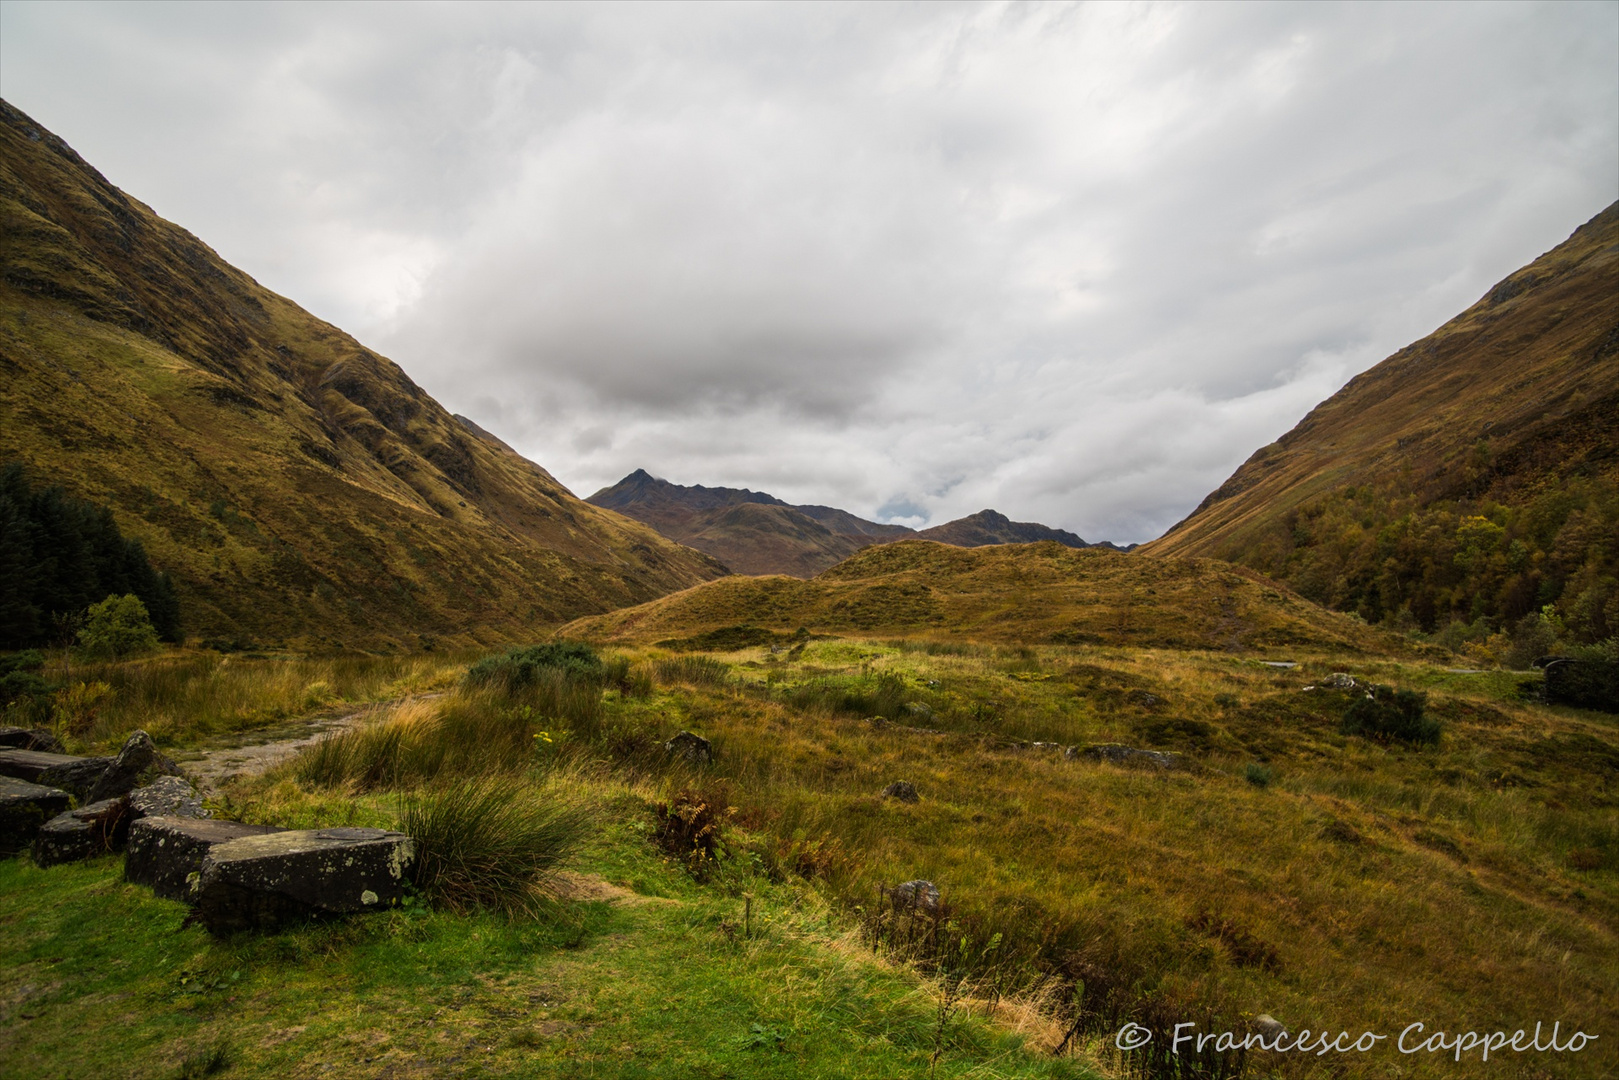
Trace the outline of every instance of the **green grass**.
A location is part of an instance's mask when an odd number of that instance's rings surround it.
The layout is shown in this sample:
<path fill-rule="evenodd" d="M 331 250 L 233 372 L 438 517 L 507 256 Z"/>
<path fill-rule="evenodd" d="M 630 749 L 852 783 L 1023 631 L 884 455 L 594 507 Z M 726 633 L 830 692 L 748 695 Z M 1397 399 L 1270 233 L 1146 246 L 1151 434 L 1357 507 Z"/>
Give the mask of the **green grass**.
<path fill-rule="evenodd" d="M 573 903 L 568 919 L 512 921 L 498 916 L 401 911 L 356 921 L 220 942 L 180 925 L 184 909 L 120 881 L 113 859 L 40 871 L 16 859 L 0 864 L 0 995 L 6 1014 L 0 1029 L 0 1077 L 175 1077 L 222 1052 L 231 1077 L 435 1075 L 506 1077 L 891 1077 L 927 1075 L 938 1019 L 925 984 L 838 944 L 813 896 L 757 881 L 750 937 L 741 933 L 742 902 L 693 885 L 684 874 L 654 859 L 623 822 L 598 843 L 584 865 L 638 881 L 666 899 Z M 1030 1055 L 1019 1038 L 970 1016 L 951 1021 L 936 1076 L 1071 1078 L 1088 1074 L 1074 1063 Z"/>

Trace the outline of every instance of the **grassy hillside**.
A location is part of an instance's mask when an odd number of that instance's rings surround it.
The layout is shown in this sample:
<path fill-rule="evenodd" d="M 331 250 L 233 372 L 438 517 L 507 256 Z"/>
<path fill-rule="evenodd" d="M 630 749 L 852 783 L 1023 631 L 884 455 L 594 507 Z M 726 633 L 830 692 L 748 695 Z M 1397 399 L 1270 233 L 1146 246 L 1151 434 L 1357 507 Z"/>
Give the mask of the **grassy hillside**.
<path fill-rule="evenodd" d="M 744 625 L 785 633 L 803 627 L 814 633 L 1030 643 L 1104 643 L 1202 649 L 1264 649 L 1329 648 L 1354 651 L 1380 651 L 1404 648 L 1394 637 L 1327 610 L 1260 579 L 1213 560 L 1144 558 L 1095 548 L 1078 550 L 1050 542 L 964 549 L 928 541 L 908 540 L 869 548 L 807 582 L 784 577 L 725 578 L 638 606 L 569 623 L 560 634 L 600 641 L 645 643 L 687 638 Z"/>
<path fill-rule="evenodd" d="M 1619 203 L 1578 229 L 1566 242 L 1500 283 L 1465 313 L 1351 381 L 1276 442 L 1259 450 L 1188 518 L 1145 549 L 1155 554 L 1213 556 L 1259 568 L 1322 604 L 1433 631 L 1459 619 L 1474 637 L 1497 630 L 1591 642 L 1619 634 Z"/>
<path fill-rule="evenodd" d="M 175 578 L 186 631 L 195 637 L 295 643 L 313 647 L 420 647 L 423 643 L 487 641 L 660 595 L 717 576 L 722 567 L 640 524 L 578 500 L 545 471 L 440 407 L 395 365 L 231 267 L 201 242 L 109 184 L 67 146 L 6 103 L 0 107 L 0 461 L 21 460 L 35 479 L 111 508 L 121 531 L 142 541 L 156 566 Z"/>

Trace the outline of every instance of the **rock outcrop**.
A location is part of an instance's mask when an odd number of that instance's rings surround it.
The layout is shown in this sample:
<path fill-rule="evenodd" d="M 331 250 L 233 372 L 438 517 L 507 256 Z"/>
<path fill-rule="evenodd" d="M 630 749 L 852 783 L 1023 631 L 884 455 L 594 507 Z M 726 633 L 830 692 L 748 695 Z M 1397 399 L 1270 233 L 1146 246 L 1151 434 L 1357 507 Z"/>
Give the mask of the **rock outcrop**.
<path fill-rule="evenodd" d="M 175 764 L 160 753 L 147 732 L 138 729 L 126 740 L 117 756 L 106 766 L 89 792 L 87 801 L 94 802 L 126 795 L 141 785 L 163 775 L 174 776 L 180 773 Z"/>
<path fill-rule="evenodd" d="M 688 764 L 697 765 L 711 764 L 713 760 L 712 744 L 707 739 L 688 731 L 683 730 L 665 743 L 665 750 L 670 756 Z"/>

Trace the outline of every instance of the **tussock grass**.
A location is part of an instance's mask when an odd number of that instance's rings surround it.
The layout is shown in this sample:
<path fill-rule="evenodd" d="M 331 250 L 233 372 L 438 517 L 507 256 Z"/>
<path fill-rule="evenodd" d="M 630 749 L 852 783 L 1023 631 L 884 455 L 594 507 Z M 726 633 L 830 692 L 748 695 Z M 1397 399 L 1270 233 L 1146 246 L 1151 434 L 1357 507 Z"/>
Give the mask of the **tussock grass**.
<path fill-rule="evenodd" d="M 511 696 L 487 691 L 464 691 L 433 701 L 414 700 L 385 710 L 376 718 L 323 738 L 301 752 L 288 766 L 292 775 L 302 783 L 320 787 L 342 787 L 358 792 L 414 786 L 442 778 L 516 772 L 536 763 L 535 740 L 539 718 L 533 706 L 514 704 Z"/>
<path fill-rule="evenodd" d="M 516 915 L 533 916 L 553 898 L 551 884 L 557 871 L 577 850 L 593 824 L 593 816 L 578 802 L 557 794 L 557 789 L 537 789 L 512 777 L 487 775 L 462 779 L 413 795 L 406 803 L 399 827 L 416 841 L 417 851 L 413 872 L 415 884 L 435 906 L 463 914 L 481 908 Z"/>
<path fill-rule="evenodd" d="M 40 673 L 70 694 L 74 686 L 104 683 L 111 691 L 87 717 L 77 735 L 80 750 L 118 744 L 134 728 L 143 728 L 165 744 L 184 744 L 212 735 L 250 730 L 351 705 L 395 697 L 446 685 L 458 675 L 466 659 L 440 654 L 399 657 L 348 656 L 321 658 L 256 657 L 185 651 L 118 663 L 81 664 L 54 654 Z"/>
<path fill-rule="evenodd" d="M 690 654 L 658 659 L 653 666 L 657 683 L 668 686 L 682 684 L 698 687 L 722 687 L 730 677 L 730 666 L 714 657 Z"/>

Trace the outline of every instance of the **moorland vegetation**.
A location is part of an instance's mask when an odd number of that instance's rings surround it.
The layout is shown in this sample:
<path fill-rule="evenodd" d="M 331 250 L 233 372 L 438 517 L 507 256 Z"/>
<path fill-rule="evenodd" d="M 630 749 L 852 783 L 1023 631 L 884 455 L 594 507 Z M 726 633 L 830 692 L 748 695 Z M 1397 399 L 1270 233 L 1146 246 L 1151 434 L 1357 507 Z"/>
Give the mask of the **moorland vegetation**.
<path fill-rule="evenodd" d="M 114 1045 L 156 1076 L 188 1055 L 219 1049 L 243 1076 L 327 1064 L 341 1076 L 475 1060 L 488 1075 L 640 1075 L 671 1067 L 749 1075 L 1181 1075 L 1109 1048 L 1121 1022 L 1239 1028 L 1266 1012 L 1291 1025 L 1396 1032 L 1414 1017 L 1455 1025 L 1558 1016 L 1598 1031 L 1612 1025 L 1619 903 L 1612 719 L 1542 704 L 1509 672 L 1456 673 L 1421 657 L 1300 647 L 1281 668 L 1232 651 L 807 636 L 721 652 L 553 643 L 490 655 L 337 661 L 168 655 L 83 672 L 120 688 L 107 705 L 171 697 L 163 741 L 182 759 L 228 729 L 282 723 L 305 702 L 318 712 L 376 702 L 361 719 L 268 773 L 225 782 L 218 812 L 267 825 L 406 824 L 428 842 L 418 907 L 342 929 L 316 926 L 261 941 L 174 937 L 182 908 L 116 884 L 116 869 L 6 867 L 7 978 L 30 987 L 26 1017 L 3 1036 L 12 1061 L 84 1063 Z M 69 923 L 117 910 L 149 967 L 109 967 Z M 1337 1076 L 1343 1062 L 1209 1053 L 1205 1075 Z M 664 743 L 685 729 L 710 740 L 711 765 L 670 757 Z M 141 711 L 124 704 L 123 723 L 99 722 L 74 739 L 81 750 L 109 746 Z M 920 908 L 894 887 L 920 878 L 938 886 L 938 906 Z M 223 717 L 218 682 L 263 700 Z M 1409 1075 L 1453 1075 L 1449 1062 L 1401 1059 Z M 145 1005 L 104 1016 L 104 996 L 134 993 Z M 226 1017 L 233 1036 L 222 1049 L 203 1034 Z M 897 780 L 915 786 L 915 803 L 883 794 Z M 1612 1065 L 1599 1042 L 1578 1063 Z M 1160 756 L 1110 757 L 1107 747 L 1139 748 Z M 1557 1076 L 1564 1061 L 1523 1063 Z"/>

